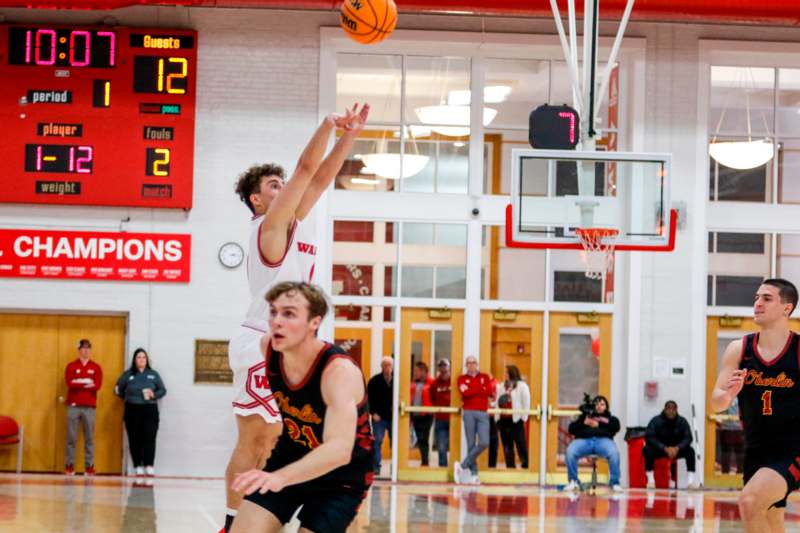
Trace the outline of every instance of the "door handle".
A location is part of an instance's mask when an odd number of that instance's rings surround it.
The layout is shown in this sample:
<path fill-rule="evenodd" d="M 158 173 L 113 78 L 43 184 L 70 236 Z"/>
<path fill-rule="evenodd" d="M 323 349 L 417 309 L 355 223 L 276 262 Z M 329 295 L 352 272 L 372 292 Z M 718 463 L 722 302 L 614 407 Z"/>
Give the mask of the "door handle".
<path fill-rule="evenodd" d="M 540 421 L 542 414 L 541 405 L 537 403 L 537 406 L 533 409 L 524 409 L 502 408 L 491 408 L 487 409 L 487 413 L 491 415 L 525 415 L 535 417 Z"/>
<path fill-rule="evenodd" d="M 461 409 L 457 407 L 445 406 L 415 406 L 407 405 L 404 401 L 400 401 L 400 415 L 404 416 L 408 414 L 418 413 L 423 414 L 440 414 L 444 413 L 451 414 L 456 414 L 460 413 Z"/>
<path fill-rule="evenodd" d="M 731 421 L 739 421 L 740 419 L 739 415 L 725 414 L 710 414 L 706 417 L 711 421 L 718 423 L 726 422 Z"/>
<path fill-rule="evenodd" d="M 64 396 L 59 396 L 58 398 L 58 402 L 63 404 L 64 402 L 65 404 L 65 400 Z"/>
<path fill-rule="evenodd" d="M 568 417 L 577 416 L 581 414 L 580 410 L 574 409 L 563 409 L 553 408 L 553 406 L 548 403 L 547 410 L 547 420 L 548 422 L 552 420 L 552 417 Z"/>

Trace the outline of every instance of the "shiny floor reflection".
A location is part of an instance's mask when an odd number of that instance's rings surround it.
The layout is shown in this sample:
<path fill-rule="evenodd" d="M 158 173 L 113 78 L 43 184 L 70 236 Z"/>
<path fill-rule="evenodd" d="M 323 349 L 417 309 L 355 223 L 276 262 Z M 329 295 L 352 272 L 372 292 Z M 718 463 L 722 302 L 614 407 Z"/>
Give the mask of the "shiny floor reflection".
<path fill-rule="evenodd" d="M 527 486 L 490 486 L 469 487 L 446 484 L 396 484 L 378 481 L 371 491 L 350 531 L 399 532 L 461 531 L 478 532 L 737 532 L 741 531 L 735 492 L 719 491 L 654 491 L 632 490 L 620 495 L 612 495 L 600 490 L 597 496 L 571 496 L 549 489 Z M 133 532 L 190 533 L 217 532 L 223 512 L 223 480 L 155 479 L 152 487 L 134 486 L 133 479 L 106 477 L 93 478 L 31 475 L 9 475 L 0 475 L 0 532 Z M 787 531 L 800 531 L 800 497 L 792 497 L 787 512 Z"/>

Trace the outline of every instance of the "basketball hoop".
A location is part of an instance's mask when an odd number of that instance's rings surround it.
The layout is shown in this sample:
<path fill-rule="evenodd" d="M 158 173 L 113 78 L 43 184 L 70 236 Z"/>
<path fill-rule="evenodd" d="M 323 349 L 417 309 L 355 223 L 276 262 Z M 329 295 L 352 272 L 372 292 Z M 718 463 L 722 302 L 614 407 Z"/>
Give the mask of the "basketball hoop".
<path fill-rule="evenodd" d="M 583 249 L 581 253 L 581 259 L 584 263 L 586 268 L 585 273 L 586 277 L 590 279 L 602 279 L 604 273 L 611 269 L 613 262 L 613 254 L 615 247 L 615 238 L 618 234 L 619 230 L 612 228 L 602 228 L 594 227 L 592 228 L 577 228 L 575 231 L 579 238 Z"/>

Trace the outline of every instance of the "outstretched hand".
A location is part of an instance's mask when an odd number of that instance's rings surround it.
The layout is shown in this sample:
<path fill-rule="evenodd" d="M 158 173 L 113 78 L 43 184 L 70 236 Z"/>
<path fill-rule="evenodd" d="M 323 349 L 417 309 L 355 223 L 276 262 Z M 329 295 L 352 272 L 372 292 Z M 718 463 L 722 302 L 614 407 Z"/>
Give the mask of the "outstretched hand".
<path fill-rule="evenodd" d="M 328 120 L 338 129 L 348 131 L 360 132 L 364 127 L 366 123 L 370 108 L 369 104 L 364 103 L 359 111 L 358 107 L 357 102 L 352 109 L 346 109 L 345 115 L 335 114 L 328 115 Z"/>

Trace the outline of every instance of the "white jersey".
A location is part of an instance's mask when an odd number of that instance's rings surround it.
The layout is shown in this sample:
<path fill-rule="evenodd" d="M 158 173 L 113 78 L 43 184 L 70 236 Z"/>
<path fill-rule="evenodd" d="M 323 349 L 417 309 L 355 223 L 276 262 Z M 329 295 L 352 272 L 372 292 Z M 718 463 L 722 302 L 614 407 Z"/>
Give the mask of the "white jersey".
<path fill-rule="evenodd" d="M 316 250 L 313 215 L 303 220 L 295 222 L 289 233 L 286 249 L 281 259 L 275 263 L 271 263 L 264 257 L 260 244 L 261 227 L 264 220 L 263 214 L 252 221 L 247 264 L 247 273 L 251 302 L 243 325 L 263 331 L 267 330 L 268 308 L 265 296 L 269 289 L 277 283 L 288 281 L 301 281 L 310 283 L 313 279 Z"/>

